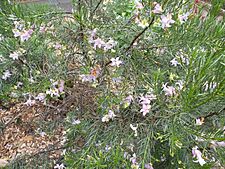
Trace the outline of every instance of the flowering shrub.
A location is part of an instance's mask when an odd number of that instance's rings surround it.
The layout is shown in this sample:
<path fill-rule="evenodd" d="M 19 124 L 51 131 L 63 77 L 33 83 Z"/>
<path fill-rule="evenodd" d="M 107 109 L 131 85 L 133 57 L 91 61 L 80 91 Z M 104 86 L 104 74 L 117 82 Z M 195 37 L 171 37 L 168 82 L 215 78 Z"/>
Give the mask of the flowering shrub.
<path fill-rule="evenodd" d="M 153 2 L 145 0 L 115 0 L 91 1 L 73 0 L 74 10 L 69 16 L 62 12 L 51 14 L 32 15 L 36 17 L 19 17 L 13 10 L 0 12 L 5 31 L 1 29 L 0 71 L 1 81 L 1 99 L 8 100 L 13 98 L 22 99 L 27 106 L 33 106 L 37 101 L 45 103 L 52 99 L 56 100 L 65 97 L 69 79 L 73 78 L 85 84 L 92 86 L 97 91 L 96 98 L 97 108 L 84 112 L 80 106 L 67 114 L 67 138 L 64 144 L 66 145 L 63 164 L 56 164 L 55 168 L 148 168 L 210 168 L 224 164 L 224 100 L 225 96 L 224 69 L 224 23 L 218 19 L 222 3 L 208 5 L 197 1 L 163 1 Z M 207 9 L 208 13 L 203 12 Z"/>

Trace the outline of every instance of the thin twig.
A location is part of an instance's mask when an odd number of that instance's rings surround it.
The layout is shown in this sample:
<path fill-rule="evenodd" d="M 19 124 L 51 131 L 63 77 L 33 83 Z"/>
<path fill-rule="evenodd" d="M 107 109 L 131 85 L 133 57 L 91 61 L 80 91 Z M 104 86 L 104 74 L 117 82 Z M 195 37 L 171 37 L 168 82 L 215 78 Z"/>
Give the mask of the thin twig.
<path fill-rule="evenodd" d="M 129 46 L 126 50 L 127 53 L 131 48 L 137 39 L 149 28 L 150 28 L 150 26 L 154 23 L 154 19 L 156 18 L 153 17 L 149 25 L 142 30 L 141 32 L 136 35 Z"/>
<path fill-rule="evenodd" d="M 98 4 L 96 6 L 92 13 L 92 17 L 100 5 L 103 1 L 104 0 L 100 0 Z"/>
<path fill-rule="evenodd" d="M 205 119 L 211 117 L 215 115 L 219 115 L 220 113 L 225 111 L 225 107 L 220 110 L 221 111 L 216 112 L 212 112 L 203 117 Z"/>

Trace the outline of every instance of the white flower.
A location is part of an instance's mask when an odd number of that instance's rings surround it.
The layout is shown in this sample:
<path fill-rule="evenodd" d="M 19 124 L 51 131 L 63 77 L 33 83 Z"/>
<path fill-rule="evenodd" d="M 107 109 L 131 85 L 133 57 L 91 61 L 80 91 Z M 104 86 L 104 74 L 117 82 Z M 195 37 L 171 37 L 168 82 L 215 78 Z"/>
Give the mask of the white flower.
<path fill-rule="evenodd" d="M 108 114 L 104 115 L 102 118 L 102 122 L 109 122 L 110 118 L 111 119 L 113 120 L 114 116 L 115 118 L 116 116 L 112 110 L 109 110 Z"/>
<path fill-rule="evenodd" d="M 54 169 L 64 169 L 67 168 L 63 165 L 65 164 L 59 164 L 61 165 L 58 164 L 54 166 Z"/>
<path fill-rule="evenodd" d="M 137 132 L 138 125 L 137 123 L 136 127 L 131 124 L 130 123 L 130 128 L 135 132 L 134 136 L 137 137 L 138 133 Z"/>
<path fill-rule="evenodd" d="M 147 97 L 150 101 L 155 100 L 156 100 L 156 95 L 152 94 L 148 94 L 144 97 Z"/>
<path fill-rule="evenodd" d="M 18 60 L 19 54 L 16 52 L 12 53 L 8 56 L 14 60 Z"/>
<path fill-rule="evenodd" d="M 175 23 L 175 22 L 172 18 L 172 14 L 169 14 L 169 13 L 165 16 L 166 15 L 161 15 L 161 21 L 162 27 L 163 29 L 169 27 L 171 27 L 170 23 L 171 24 Z"/>
<path fill-rule="evenodd" d="M 40 34 L 41 33 L 44 33 L 46 31 L 46 27 L 45 24 L 42 24 L 39 29 Z"/>
<path fill-rule="evenodd" d="M 0 62 L 4 62 L 5 60 L 5 59 L 1 53 L 0 55 Z"/>
<path fill-rule="evenodd" d="M 142 21 L 138 20 L 137 19 L 138 26 L 142 27 L 143 28 L 147 27 L 148 25 L 149 27 L 149 24 L 147 20 L 145 19 L 141 20 Z"/>
<path fill-rule="evenodd" d="M 47 134 L 46 133 L 42 131 L 38 133 L 41 135 L 39 136 L 43 137 Z"/>
<path fill-rule="evenodd" d="M 111 66 L 114 66 L 119 67 L 121 63 L 122 64 L 123 63 L 120 59 L 119 61 L 119 57 L 115 58 L 112 58 L 111 61 Z"/>
<path fill-rule="evenodd" d="M 185 83 L 181 80 L 178 80 L 176 83 L 177 86 L 178 84 L 178 89 L 181 90 L 183 89 L 183 84 Z"/>
<path fill-rule="evenodd" d="M 154 10 L 152 10 L 153 13 L 158 14 L 159 14 L 163 12 L 162 8 L 160 4 L 156 3 L 155 8 L 154 6 Z"/>
<path fill-rule="evenodd" d="M 75 125 L 77 125 L 81 123 L 81 122 L 78 118 L 77 120 L 73 120 L 72 124 Z"/>
<path fill-rule="evenodd" d="M 107 153 L 111 148 L 113 148 L 108 145 L 106 145 L 105 150 Z"/>
<path fill-rule="evenodd" d="M 200 150 L 199 151 L 197 146 L 196 146 L 192 148 L 192 152 L 193 158 L 197 158 L 197 160 L 193 162 L 197 162 L 202 166 L 206 163 L 204 159 L 202 158 L 202 154 Z"/>
<path fill-rule="evenodd" d="M 2 34 L 0 34 L 0 41 L 4 40 L 4 36 L 3 38 Z"/>
<path fill-rule="evenodd" d="M 37 102 L 35 100 L 31 100 L 30 97 L 24 104 L 28 106 L 32 106 Z"/>
<path fill-rule="evenodd" d="M 18 82 L 16 86 L 17 88 L 22 87 L 23 83 L 22 82 Z"/>
<path fill-rule="evenodd" d="M 217 85 L 217 83 L 215 82 L 210 82 L 210 84 L 207 80 L 203 86 L 205 87 L 205 91 L 211 90 L 209 91 L 211 91 L 215 89 Z"/>
<path fill-rule="evenodd" d="M 175 66 L 179 65 L 179 62 L 175 59 L 177 58 L 175 58 L 170 61 L 171 65 L 177 67 Z"/>
<path fill-rule="evenodd" d="M 50 89 L 46 91 L 46 94 L 51 96 L 52 97 L 57 96 L 55 97 L 60 97 L 60 96 L 59 92 L 57 88 L 53 88 L 55 89 Z"/>
<path fill-rule="evenodd" d="M 29 76 L 31 77 L 28 79 L 30 83 L 34 83 L 35 82 L 33 76 Z"/>
<path fill-rule="evenodd" d="M 5 80 L 6 80 L 10 77 L 11 77 L 12 74 L 11 74 L 9 70 L 6 70 L 3 74 L 2 79 Z"/>
<path fill-rule="evenodd" d="M 102 122 L 109 122 L 110 118 L 108 114 L 104 115 L 102 118 Z"/>

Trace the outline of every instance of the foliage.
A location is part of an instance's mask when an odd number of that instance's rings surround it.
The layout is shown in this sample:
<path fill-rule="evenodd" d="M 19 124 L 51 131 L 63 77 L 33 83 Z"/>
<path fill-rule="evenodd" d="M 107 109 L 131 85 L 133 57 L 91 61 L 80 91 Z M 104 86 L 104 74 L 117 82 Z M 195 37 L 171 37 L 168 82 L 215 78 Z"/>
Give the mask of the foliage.
<path fill-rule="evenodd" d="M 200 2 L 162 0 L 157 4 L 147 0 L 140 1 L 120 0 L 105 0 L 95 1 L 73 0 L 74 11 L 70 14 L 58 11 L 45 11 L 41 12 L 25 10 L 19 5 L 13 5 L 13 8 L 3 8 L 0 14 L 1 20 L 0 34 L 5 38 L 0 42 L 0 50 L 2 57 L 0 73 L 3 77 L 6 70 L 10 71 L 11 76 L 1 80 L 1 89 L 0 99 L 8 100 L 12 99 L 12 92 L 17 93 L 17 100 L 23 98 L 26 92 L 25 98 L 34 99 L 36 94 L 48 91 L 44 102 L 65 98 L 68 93 L 66 91 L 70 86 L 71 79 L 87 84 L 97 91 L 92 109 L 87 110 L 80 106 L 75 107 L 73 111 L 67 112 L 66 124 L 67 132 L 66 151 L 63 163 L 69 168 L 186 168 L 211 168 L 212 166 L 224 164 L 224 116 L 225 90 L 224 75 L 225 70 L 224 49 L 224 21 L 219 19 L 223 1 L 212 2 L 211 6 Z M 15 36 L 12 31 L 15 27 L 15 20 L 27 30 L 33 30 L 31 37 L 24 41 Z M 9 58 L 10 54 L 19 50 L 20 54 L 18 59 Z M 60 90 L 61 80 L 65 81 L 65 92 Z M 22 82 L 23 86 L 18 90 L 18 82 Z M 53 90 L 61 92 L 54 95 Z"/>

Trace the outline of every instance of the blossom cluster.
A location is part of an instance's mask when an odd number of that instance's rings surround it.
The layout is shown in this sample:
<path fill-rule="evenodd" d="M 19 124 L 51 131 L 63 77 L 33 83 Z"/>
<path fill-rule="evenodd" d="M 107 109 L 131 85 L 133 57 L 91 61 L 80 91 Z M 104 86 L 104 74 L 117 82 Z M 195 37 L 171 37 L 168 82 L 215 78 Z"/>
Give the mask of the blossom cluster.
<path fill-rule="evenodd" d="M 46 91 L 46 94 L 51 96 L 52 97 L 60 97 L 61 93 L 62 95 L 64 91 L 64 80 L 61 80 L 53 82 L 51 88 Z"/>
<path fill-rule="evenodd" d="M 152 94 L 146 94 L 145 96 L 141 96 L 140 99 L 140 104 L 142 105 L 142 109 L 139 111 L 144 115 L 142 116 L 146 116 L 146 114 L 150 112 L 151 108 L 151 107 L 150 103 L 154 100 L 156 100 L 156 95 L 155 95 L 151 93 Z"/>
<path fill-rule="evenodd" d="M 108 38 L 110 39 L 106 42 L 100 38 L 98 37 L 96 37 L 97 29 L 95 29 L 91 31 L 90 32 L 89 40 L 88 40 L 90 44 L 93 44 L 93 48 L 96 49 L 98 48 L 101 49 L 103 48 L 104 51 L 107 51 L 111 49 L 117 45 L 117 42 L 115 41 L 111 38 Z"/>
<path fill-rule="evenodd" d="M 102 122 L 109 122 L 111 118 L 113 120 L 115 116 L 116 118 L 116 116 L 112 110 L 110 110 L 109 109 L 108 114 L 104 115 L 102 118 Z"/>
<path fill-rule="evenodd" d="M 175 23 L 175 20 L 172 19 L 172 14 L 170 13 L 164 14 L 163 15 L 164 11 L 162 8 L 161 4 L 154 2 L 153 5 L 154 5 L 154 9 L 152 10 L 152 14 L 153 13 L 157 15 L 161 15 L 160 17 L 161 27 L 164 29 L 171 27 L 171 25 Z M 135 8 L 136 10 L 134 12 L 136 17 L 135 18 L 135 23 L 139 24 L 137 25 L 143 28 L 147 27 L 149 24 L 147 20 L 145 19 L 141 20 L 139 16 L 140 16 L 140 11 L 145 8 L 144 7 L 143 4 L 139 0 L 135 0 L 134 2 L 135 4 Z M 182 24 L 187 21 L 189 16 L 191 12 L 186 12 L 188 13 L 178 14 L 178 19 L 180 22 Z"/>
<path fill-rule="evenodd" d="M 32 26 L 28 29 L 26 29 L 24 21 L 14 21 L 14 26 L 15 26 L 13 30 L 12 31 L 14 35 L 14 37 L 17 37 L 15 38 L 19 37 L 21 42 L 27 41 L 32 35 L 34 31 L 33 28 L 34 30 L 34 26 Z"/>

